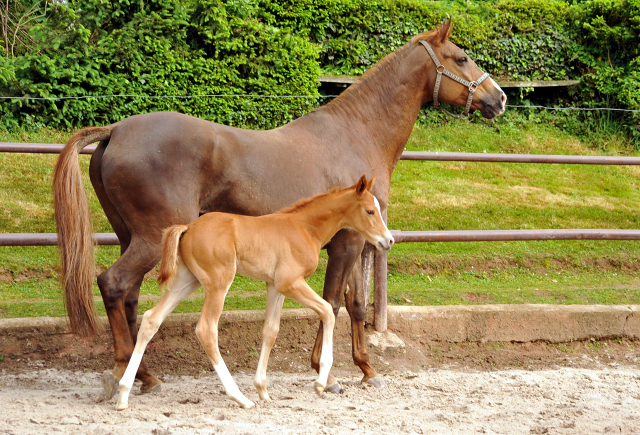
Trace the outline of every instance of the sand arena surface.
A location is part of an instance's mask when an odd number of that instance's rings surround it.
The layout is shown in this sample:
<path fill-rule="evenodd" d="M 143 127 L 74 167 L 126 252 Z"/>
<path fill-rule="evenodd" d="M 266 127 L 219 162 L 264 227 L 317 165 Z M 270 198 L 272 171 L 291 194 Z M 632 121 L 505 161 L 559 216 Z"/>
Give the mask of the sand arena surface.
<path fill-rule="evenodd" d="M 20 373 L 3 373 L 0 377 L 0 400 L 2 404 L 0 433 L 17 434 L 63 433 L 68 434 L 251 434 L 268 433 L 289 434 L 474 434 L 478 433 L 531 434 L 640 433 L 640 369 L 613 364 L 592 368 L 559 367 L 554 369 L 530 370 L 427 369 L 415 371 L 391 371 L 385 377 L 388 389 L 380 390 L 362 384 L 356 370 L 340 376 L 344 392 L 338 395 L 326 393 L 320 398 L 313 391 L 314 372 L 297 373 L 268 372 L 270 402 L 260 402 L 252 383 L 252 372 L 234 372 L 234 378 L 248 398 L 258 403 L 255 409 L 243 410 L 225 396 L 216 375 L 207 371 L 195 376 L 166 376 L 162 391 L 156 394 L 139 395 L 135 385 L 126 412 L 115 412 L 115 398 L 105 401 L 100 399 L 101 389 L 100 373 L 70 371 L 58 369 L 36 369 Z"/>

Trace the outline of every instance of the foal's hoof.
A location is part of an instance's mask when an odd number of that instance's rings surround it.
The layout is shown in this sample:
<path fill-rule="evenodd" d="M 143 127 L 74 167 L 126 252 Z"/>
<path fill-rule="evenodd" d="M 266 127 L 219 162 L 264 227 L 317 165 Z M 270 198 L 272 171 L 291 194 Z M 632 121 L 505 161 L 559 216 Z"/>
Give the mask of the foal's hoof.
<path fill-rule="evenodd" d="M 153 393 L 158 393 L 162 391 L 162 382 L 156 378 L 154 377 L 152 382 L 147 383 L 143 383 L 140 388 L 140 393 L 142 394 Z"/>
<path fill-rule="evenodd" d="M 339 394 L 342 392 L 342 388 L 340 384 L 336 381 L 336 382 L 332 384 L 327 386 L 324 390 L 331 393 L 335 394 Z"/>
<path fill-rule="evenodd" d="M 383 378 L 381 377 L 373 377 L 367 380 L 362 379 L 364 380 L 362 382 L 373 386 L 374 387 L 380 389 L 386 389 L 387 387 L 385 382 Z"/>
<path fill-rule="evenodd" d="M 321 397 L 325 389 L 325 387 L 320 384 L 320 383 L 316 381 L 314 384 L 314 386 L 316 393 Z"/>
<path fill-rule="evenodd" d="M 119 388 L 119 379 L 114 375 L 112 371 L 108 370 L 105 370 L 102 375 L 103 400 L 110 400 L 115 394 Z"/>

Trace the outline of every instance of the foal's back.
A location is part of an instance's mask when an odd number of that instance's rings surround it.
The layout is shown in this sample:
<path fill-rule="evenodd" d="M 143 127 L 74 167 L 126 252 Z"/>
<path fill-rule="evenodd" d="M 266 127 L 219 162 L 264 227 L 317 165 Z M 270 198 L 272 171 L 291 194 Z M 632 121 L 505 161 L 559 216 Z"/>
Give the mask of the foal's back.
<path fill-rule="evenodd" d="M 271 283 L 275 282 L 279 270 L 286 268 L 288 273 L 293 272 L 306 278 L 314 272 L 317 266 L 320 246 L 309 237 L 307 229 L 292 215 L 275 214 L 256 217 L 214 212 L 203 215 L 189 225 L 180 242 L 180 255 L 184 263 L 200 281 L 214 278 L 207 278 L 214 271 L 231 269 L 235 272 L 245 276 Z"/>

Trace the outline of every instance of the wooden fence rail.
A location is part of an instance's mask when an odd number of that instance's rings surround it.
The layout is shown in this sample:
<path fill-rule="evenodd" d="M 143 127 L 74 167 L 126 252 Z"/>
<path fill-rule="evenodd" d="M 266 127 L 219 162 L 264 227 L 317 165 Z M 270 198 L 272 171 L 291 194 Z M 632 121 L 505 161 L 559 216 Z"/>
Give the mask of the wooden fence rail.
<path fill-rule="evenodd" d="M 450 231 L 391 231 L 397 243 L 418 242 L 495 241 L 574 240 L 640 240 L 640 230 L 602 229 L 535 229 L 533 230 L 472 230 Z M 640 165 L 640 157 L 547 155 L 435 152 L 421 152 L 405 151 L 400 160 L 454 161 L 509 163 L 581 164 L 604 165 Z M 387 329 L 387 253 L 376 252 L 374 263 L 374 325 L 376 330 L 382 332 Z M 57 235 L 53 233 L 26 233 L 4 234 L 0 233 L 0 246 L 50 246 L 57 245 Z M 64 144 L 33 144 L 0 142 L 0 152 L 25 153 L 60 153 Z M 118 245 L 119 241 L 114 233 L 96 233 L 95 242 L 100 245 Z M 85 154 L 91 154 L 95 149 L 96 145 L 89 145 L 81 151 Z"/>

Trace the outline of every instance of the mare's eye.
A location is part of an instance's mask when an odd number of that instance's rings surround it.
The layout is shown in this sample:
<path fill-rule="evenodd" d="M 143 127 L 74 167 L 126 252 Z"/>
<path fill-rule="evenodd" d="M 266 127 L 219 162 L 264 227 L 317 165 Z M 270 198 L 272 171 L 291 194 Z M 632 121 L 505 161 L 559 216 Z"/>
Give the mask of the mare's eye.
<path fill-rule="evenodd" d="M 368 210 L 366 211 L 368 215 L 374 215 L 375 212 L 372 210 Z"/>
<path fill-rule="evenodd" d="M 456 60 L 457 64 L 461 66 L 465 65 L 468 62 L 468 58 L 466 57 L 462 57 Z"/>

